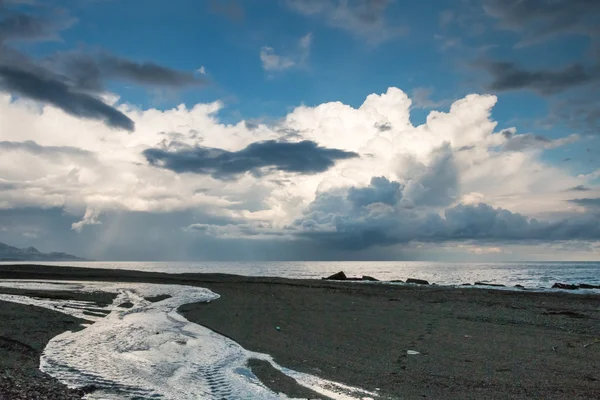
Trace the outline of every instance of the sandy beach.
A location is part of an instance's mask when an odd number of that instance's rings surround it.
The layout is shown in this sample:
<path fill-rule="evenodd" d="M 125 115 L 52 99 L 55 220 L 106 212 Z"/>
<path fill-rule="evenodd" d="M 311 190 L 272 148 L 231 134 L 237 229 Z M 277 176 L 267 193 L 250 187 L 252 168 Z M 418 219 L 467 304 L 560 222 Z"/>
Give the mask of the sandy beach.
<path fill-rule="evenodd" d="M 551 293 L 429 286 L 258 278 L 213 274 L 186 274 L 176 275 L 125 271 L 29 266 L 2 266 L 0 270 L 0 279 L 95 280 L 184 284 L 206 287 L 222 296 L 209 304 L 188 304 L 179 309 L 186 318 L 231 338 L 249 350 L 270 354 L 281 365 L 325 378 L 377 392 L 380 399 L 589 399 L 600 398 L 600 296 L 593 294 Z M 77 398 L 81 393 L 69 392 L 49 378 L 39 379 L 39 353 L 50 338 L 79 323 L 72 318 L 52 311 L 0 302 L 3 323 L 0 328 L 0 349 L 3 353 L 0 374 L 0 398 L 37 398 L 33 397 L 6 397 L 15 386 L 10 377 L 15 369 L 10 360 L 17 354 L 28 359 L 19 372 L 27 384 L 36 385 L 51 381 L 46 388 L 56 396 L 43 398 Z M 294 396 L 318 398 L 259 362 L 251 362 L 252 369 L 268 387 Z M 25 344 L 35 350 L 28 350 L 14 341 Z"/>

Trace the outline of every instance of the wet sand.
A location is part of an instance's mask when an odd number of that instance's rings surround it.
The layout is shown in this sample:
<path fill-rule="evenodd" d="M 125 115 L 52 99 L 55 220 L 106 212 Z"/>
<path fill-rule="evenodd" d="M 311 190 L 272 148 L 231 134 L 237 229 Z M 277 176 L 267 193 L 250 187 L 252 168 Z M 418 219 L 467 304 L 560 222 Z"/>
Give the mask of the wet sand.
<path fill-rule="evenodd" d="M 0 301 L 0 400 L 18 400 L 22 399 L 51 400 L 64 400 L 79 399 L 85 394 L 87 390 L 71 390 L 53 378 L 39 371 L 40 355 L 50 339 L 68 330 L 75 331 L 81 329 L 81 323 L 90 322 L 47 309 L 8 302 Z M 112 302 L 112 296 L 105 294 L 75 294 L 68 292 L 52 292 L 19 290 L 0 288 L 0 293 L 24 295 L 37 297 L 70 299 L 93 301 L 100 305 Z"/>
<path fill-rule="evenodd" d="M 532 293 L 471 289 L 450 289 L 430 287 L 388 287 L 378 284 L 336 284 L 315 282 L 303 287 L 280 284 L 215 284 L 208 287 L 223 297 L 209 304 L 185 305 L 179 309 L 187 319 L 208 327 L 231 338 L 250 350 L 271 354 L 278 363 L 294 369 L 371 390 L 379 389 L 382 398 L 403 399 L 600 399 L 600 297 L 561 293 Z M 418 355 L 407 355 L 408 350 L 418 351 Z"/>
<path fill-rule="evenodd" d="M 179 309 L 186 318 L 231 338 L 250 350 L 270 354 L 283 366 L 380 393 L 382 399 L 600 399 L 600 296 L 592 294 L 549 293 L 427 286 L 396 286 L 377 283 L 361 283 L 243 277 L 214 274 L 185 274 L 175 275 L 129 271 L 45 267 L 1 266 L 0 279 L 57 279 L 127 281 L 194 285 L 206 287 L 222 296 L 209 304 L 188 304 Z M 252 363 L 252 367 L 265 384 L 276 390 L 288 393 L 299 388 L 261 363 Z M 13 318 L 23 312 L 14 307 Z M 418 351 L 417 355 L 406 354 L 408 350 Z M 47 317 L 39 316 L 45 326 Z"/>

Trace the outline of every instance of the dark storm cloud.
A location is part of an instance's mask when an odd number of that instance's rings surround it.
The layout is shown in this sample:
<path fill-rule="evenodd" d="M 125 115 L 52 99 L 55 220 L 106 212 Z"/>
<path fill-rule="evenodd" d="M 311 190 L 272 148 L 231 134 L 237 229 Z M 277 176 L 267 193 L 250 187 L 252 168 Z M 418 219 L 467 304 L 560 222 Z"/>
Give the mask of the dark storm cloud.
<path fill-rule="evenodd" d="M 14 11 L 8 6 L 26 4 L 33 5 L 33 2 L 23 1 L 6 1 L 0 1 L 0 45 L 5 42 L 12 41 L 31 41 L 57 39 L 60 31 L 66 29 L 74 23 L 75 19 L 70 17 L 66 12 L 55 12 L 47 18 Z"/>
<path fill-rule="evenodd" d="M 220 149 L 200 146 L 192 147 L 183 147 L 178 144 L 172 144 L 169 148 L 163 149 L 155 148 L 147 149 L 143 153 L 150 164 L 180 173 L 184 172 L 209 175 L 219 179 L 227 179 L 248 172 L 260 175 L 263 168 L 303 174 L 313 174 L 325 171 L 334 165 L 336 160 L 340 160 L 358 157 L 358 154 L 337 149 L 332 149 L 318 146 L 315 142 L 307 140 L 295 143 L 279 142 L 272 140 L 253 143 L 240 151 L 232 152 Z"/>
<path fill-rule="evenodd" d="M 566 191 L 572 191 L 579 192 L 590 191 L 591 189 L 582 185 L 577 185 L 577 186 L 570 188 Z"/>
<path fill-rule="evenodd" d="M 513 134 L 510 136 L 504 135 L 507 139 L 502 148 L 503 151 L 516 152 L 524 151 L 530 149 L 547 149 L 545 150 L 553 149 L 579 141 L 580 139 L 579 135 L 573 134 L 569 136 L 552 140 L 544 136 L 528 133 L 526 134 L 515 135 Z"/>
<path fill-rule="evenodd" d="M 326 193 L 319 195 L 305 216 L 294 223 L 299 237 L 312 239 L 341 249 L 354 250 L 365 249 L 374 246 L 387 246 L 412 242 L 451 242 L 471 240 L 502 243 L 521 242 L 579 240 L 600 240 L 600 218 L 596 215 L 580 216 L 554 222 L 539 221 L 502 209 L 496 209 L 486 204 L 470 205 L 459 205 L 445 210 L 443 217 L 433 211 L 420 211 L 399 207 L 369 206 L 359 210 L 347 207 L 345 196 Z M 593 199 L 600 206 L 600 199 Z"/>
<path fill-rule="evenodd" d="M 544 124 L 548 126 L 563 124 L 581 133 L 596 134 L 600 131 L 600 114 L 598 110 L 597 94 L 600 81 L 600 30 L 597 25 L 600 20 L 600 1 L 592 0 L 483 0 L 483 9 L 488 16 L 496 20 L 498 28 L 516 32 L 520 36 L 516 46 L 521 47 L 543 42 L 567 35 L 580 35 L 589 36 L 592 47 L 590 55 L 595 54 L 596 60 L 594 65 L 588 65 L 581 59 L 572 59 L 573 63 L 561 68 L 545 68 L 529 69 L 510 62 L 487 60 L 476 64 L 487 71 L 492 78 L 489 89 L 499 91 L 505 91 L 525 89 L 534 91 L 544 96 L 553 95 L 571 90 L 572 98 L 553 101 L 551 114 L 545 119 Z M 591 95 L 586 95 L 581 89 L 590 88 Z"/>
<path fill-rule="evenodd" d="M 598 87 L 591 87 L 584 93 L 579 93 L 577 97 L 554 102 L 551 108 L 551 114 L 543 121 L 543 125 L 552 126 L 560 122 L 563 122 L 570 128 L 585 134 L 600 134 L 600 100 L 597 95 Z"/>
<path fill-rule="evenodd" d="M 348 190 L 347 199 L 356 207 L 363 207 L 375 203 L 381 203 L 391 205 L 396 204 L 401 196 L 403 185 L 397 182 L 390 181 L 384 177 L 372 177 L 369 187 L 361 188 L 357 188 L 353 187 Z"/>
<path fill-rule="evenodd" d="M 600 198 L 582 198 L 578 199 L 575 199 L 569 200 L 569 202 L 582 206 L 590 208 L 600 208 Z"/>
<path fill-rule="evenodd" d="M 41 76 L 29 71 L 9 66 L 0 66 L 0 89 L 31 99 L 53 105 L 72 115 L 83 118 L 102 120 L 109 126 L 134 131 L 134 122 L 123 113 L 108 105 L 98 98 L 92 95 L 78 91 L 74 88 L 60 81 L 49 76 Z"/>
<path fill-rule="evenodd" d="M 54 35 L 57 29 L 55 25 L 48 21 L 43 19 L 23 14 L 12 14 L 0 20 L 0 43 L 11 40 L 35 40 L 46 39 Z"/>
<path fill-rule="evenodd" d="M 574 64 L 561 69 L 551 70 L 528 70 L 521 67 L 514 63 L 487 59 L 483 59 L 474 63 L 474 65 L 487 71 L 492 78 L 492 82 L 488 85 L 489 89 L 497 91 L 505 91 L 525 89 L 532 90 L 544 95 L 548 95 L 558 93 L 576 87 L 593 82 L 600 81 L 600 67 L 596 66 L 591 68 L 587 68 L 580 64 Z"/>
<path fill-rule="evenodd" d="M 198 232 L 193 233 L 183 229 L 192 222 L 209 226 L 213 225 L 224 226 L 233 222 L 205 214 L 200 210 L 165 213 L 153 213 L 120 211 L 106 212 L 103 216 L 102 225 L 97 225 L 94 230 L 84 230 L 78 233 L 71 229 L 71 225 L 81 219 L 81 215 L 73 215 L 60 208 L 31 208 L 0 210 L 0 242 L 23 248 L 34 246 L 43 252 L 62 251 L 95 260 L 156 261 L 225 260 L 229 261 L 250 260 L 294 260 L 309 259 L 320 260 L 327 259 L 336 260 L 341 258 L 356 259 L 356 252 L 350 257 L 346 254 L 307 240 L 239 239 L 221 239 Z M 382 257 L 382 252 L 378 251 L 367 258 Z"/>
<path fill-rule="evenodd" d="M 57 32 L 68 27 L 69 23 L 53 21 L 55 16 L 41 17 L 12 12 L 5 6 L 15 2 L 0 3 L 1 16 L 0 27 L 0 90 L 16 95 L 56 106 L 66 112 L 77 117 L 101 120 L 110 126 L 121 128 L 132 131 L 134 127 L 133 121 L 116 109 L 108 105 L 92 94 L 83 92 L 75 86 L 68 83 L 61 75 L 47 69 L 37 63 L 31 58 L 8 46 L 2 42 L 20 39 L 35 40 L 46 40 L 55 36 Z"/>
<path fill-rule="evenodd" d="M 57 11 L 50 7 L 43 7 L 31 2 L 36 15 L 13 11 L 10 5 L 25 4 L 21 1 L 6 1 L 0 2 L 0 90 L 16 95 L 55 106 L 76 117 L 101 120 L 111 127 L 134 131 L 134 122 L 123 113 L 100 99 L 100 94 L 105 91 L 106 82 L 113 80 L 120 80 L 146 86 L 166 87 L 179 89 L 184 87 L 204 85 L 207 81 L 196 73 L 176 70 L 150 62 L 137 62 L 105 52 L 89 55 L 78 52 L 66 52 L 56 53 L 43 60 L 36 60 L 6 45 L 12 41 L 21 40 L 40 41 L 58 38 L 58 33 L 73 24 L 74 20 L 63 11 Z"/>
<path fill-rule="evenodd" d="M 198 75 L 191 72 L 175 70 L 150 62 L 139 63 L 120 57 L 106 53 L 91 55 L 72 52 L 70 53 L 58 53 L 52 57 L 49 63 L 53 64 L 79 87 L 87 90 L 100 91 L 104 89 L 104 83 L 108 80 L 121 80 L 147 86 L 158 86 L 176 88 L 181 88 L 191 86 L 203 85 L 208 82 Z"/>
<path fill-rule="evenodd" d="M 545 40 L 551 37 L 563 34 L 580 34 L 598 37 L 599 33 L 597 26 L 600 16 L 600 2 L 593 0 L 484 0 L 483 5 L 484 11 L 491 17 L 497 20 L 499 28 L 517 31 L 524 35 L 520 45 L 526 45 Z"/>
<path fill-rule="evenodd" d="M 72 115 L 83 118 L 103 120 L 109 126 L 124 129 L 130 131 L 134 131 L 134 122 L 123 113 L 114 107 L 103 102 L 98 96 L 104 90 L 105 82 L 109 80 L 122 80 L 142 85 L 178 88 L 186 86 L 200 85 L 206 82 L 192 73 L 173 70 L 153 63 L 136 63 L 126 59 L 107 54 L 96 57 L 79 54 L 58 54 L 40 65 L 28 57 L 12 49 L 8 48 L 0 54 L 0 89 L 24 97 L 53 105 Z"/>
<path fill-rule="evenodd" d="M 5 141 L 0 141 L 0 155 L 2 152 L 15 151 L 23 151 L 38 156 L 47 156 L 51 157 L 64 156 L 71 156 L 89 158 L 95 158 L 95 153 L 75 147 L 67 146 L 43 146 L 33 141 L 28 140 L 23 142 Z"/>
<path fill-rule="evenodd" d="M 472 240 L 486 242 L 593 240 L 600 240 L 600 214 L 578 215 L 559 221 L 538 221 L 513 212 L 484 204 L 470 205 L 461 204 L 448 208 L 440 215 L 437 207 L 450 205 L 455 201 L 449 194 L 457 187 L 450 149 L 443 145 L 434 155 L 434 160 L 428 167 L 416 166 L 420 173 L 412 173 L 409 163 L 407 172 L 415 176 L 403 183 L 391 181 L 383 177 L 373 177 L 367 187 L 338 188 L 317 193 L 314 201 L 308 206 L 303 215 L 290 226 L 298 237 L 310 239 L 341 249 L 366 249 L 373 246 L 386 246 L 413 242 L 447 242 Z M 600 199 L 576 199 L 571 202 L 588 207 L 600 207 Z"/>
<path fill-rule="evenodd" d="M 392 27 L 387 25 L 386 18 L 386 10 L 392 2 L 389 0 L 286 0 L 286 3 L 290 9 L 307 16 L 311 16 L 320 17 L 327 21 L 329 25 L 360 35 L 375 43 L 384 41 L 399 34 L 405 33 L 405 29 L 401 27 Z"/>
<path fill-rule="evenodd" d="M 0 180 L 0 191 L 5 191 L 12 190 L 16 189 L 20 187 L 20 185 L 13 183 Z"/>
<path fill-rule="evenodd" d="M 420 165 L 416 168 L 420 171 L 416 174 L 412 173 L 413 177 L 405 186 L 402 196 L 406 198 L 416 205 L 431 206 L 446 206 L 454 202 L 458 191 L 458 170 L 456 166 L 453 150 L 449 144 L 447 143 L 432 152 L 432 159 L 430 165 L 426 167 Z"/>

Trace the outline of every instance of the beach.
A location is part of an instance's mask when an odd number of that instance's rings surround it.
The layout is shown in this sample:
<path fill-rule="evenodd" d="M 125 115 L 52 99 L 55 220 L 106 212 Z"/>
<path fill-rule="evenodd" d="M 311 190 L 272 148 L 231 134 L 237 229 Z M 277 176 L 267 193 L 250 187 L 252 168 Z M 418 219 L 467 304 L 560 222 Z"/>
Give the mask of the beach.
<path fill-rule="evenodd" d="M 170 274 L 127 271 L 31 266 L 3 266 L 0 270 L 0 279 L 90 280 L 182 284 L 205 287 L 220 295 L 219 299 L 211 302 L 183 305 L 178 311 L 190 321 L 200 324 L 232 339 L 248 350 L 269 354 L 282 366 L 378 393 L 381 399 L 524 399 L 533 398 L 556 399 L 600 399 L 600 295 L 553 292 L 512 291 L 466 287 L 452 288 L 429 285 L 393 285 L 378 283 L 262 278 L 214 274 Z M 78 323 L 70 317 L 52 311 L 0 302 L 3 320 L 21 328 L 9 328 L 10 324 L 2 324 L 2 343 L 18 340 L 36 349 L 30 356 L 31 382 L 36 381 L 35 361 L 48 339 Z M 316 398 L 260 362 L 251 362 L 252 370 L 268 387 L 294 396 Z M 0 388 L 11 384 L 4 373 L 11 368 L 3 361 Z M 25 354 L 24 347 L 13 346 L 10 351 Z"/>
<path fill-rule="evenodd" d="M 62 313 L 38 307 L 8 302 L 0 301 L 0 400 L 42 399 L 46 400 L 79 399 L 86 393 L 85 389 L 72 391 L 55 379 L 41 372 L 39 368 L 41 353 L 50 339 L 68 330 L 74 331 L 82 329 L 82 323 L 89 322 Z M 18 290 L 1 288 L 0 293 L 52 298 L 69 298 L 96 302 L 99 305 L 108 303 L 112 301 L 113 296 L 101 293 L 87 295 L 64 292 L 53 292 Z"/>

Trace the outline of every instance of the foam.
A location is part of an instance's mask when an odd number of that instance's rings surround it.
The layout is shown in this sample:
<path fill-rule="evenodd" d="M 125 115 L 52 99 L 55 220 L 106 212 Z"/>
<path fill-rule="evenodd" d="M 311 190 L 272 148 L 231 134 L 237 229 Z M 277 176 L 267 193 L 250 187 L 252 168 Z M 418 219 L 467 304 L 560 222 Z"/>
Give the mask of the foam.
<path fill-rule="evenodd" d="M 0 294 L 0 300 L 40 306 L 95 322 L 81 331 L 62 333 L 51 340 L 44 350 L 40 364 L 40 369 L 71 387 L 96 386 L 98 390 L 88 395 L 86 399 L 131 399 L 135 398 L 178 399 L 232 399 L 288 399 L 285 395 L 275 393 L 264 386 L 246 365 L 250 357 L 267 361 L 283 373 L 295 379 L 301 385 L 335 400 L 371 399 L 377 394 L 279 366 L 269 355 L 247 351 L 235 342 L 204 327 L 188 321 L 176 311 L 181 305 L 196 302 L 209 302 L 220 297 L 208 289 L 188 286 L 133 283 L 1 281 L 0 285 L 15 288 L 44 290 L 103 291 L 118 294 L 113 303 L 104 309 L 111 312 L 105 317 L 84 314 L 85 308 L 99 309 L 97 305 L 81 301 L 49 299 Z M 166 294 L 172 297 L 153 303 L 143 298 Z M 130 301 L 134 306 L 126 310 L 117 306 Z"/>

